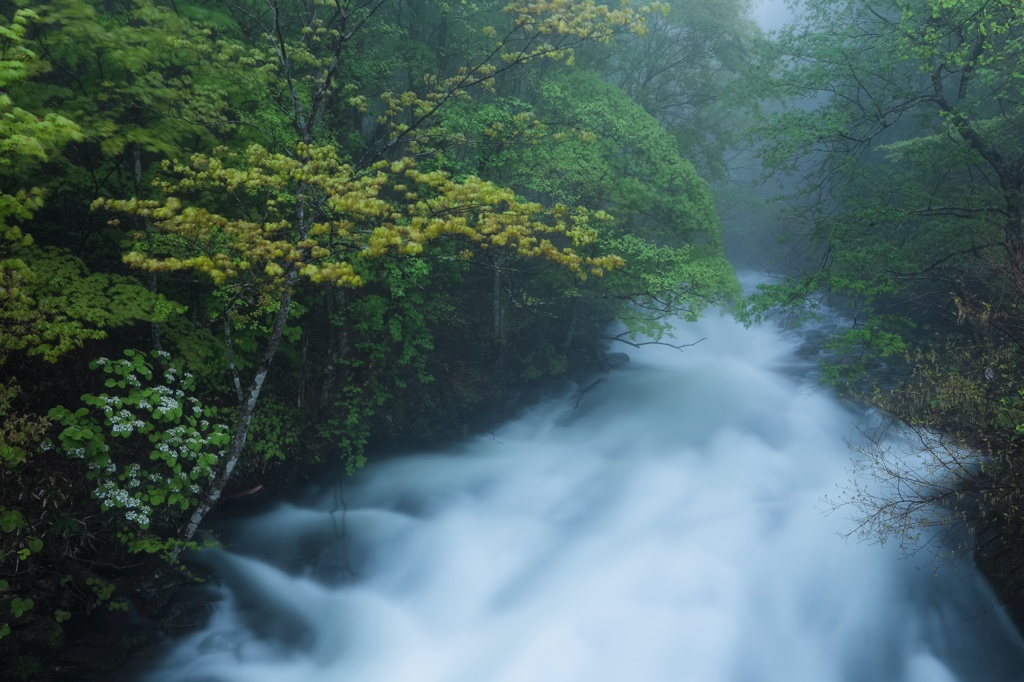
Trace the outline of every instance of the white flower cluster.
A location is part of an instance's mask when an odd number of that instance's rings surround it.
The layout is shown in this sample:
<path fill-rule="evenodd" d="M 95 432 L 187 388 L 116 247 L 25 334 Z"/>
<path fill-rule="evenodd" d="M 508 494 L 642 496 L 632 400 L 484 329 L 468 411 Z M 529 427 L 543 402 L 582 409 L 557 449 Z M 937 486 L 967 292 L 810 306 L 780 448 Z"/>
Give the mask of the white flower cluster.
<path fill-rule="evenodd" d="M 151 521 L 152 507 L 141 500 L 138 496 L 138 489 L 142 486 L 142 482 L 138 477 L 142 468 L 137 464 L 131 464 L 125 469 L 125 474 L 128 479 L 128 487 L 136 489 L 135 491 L 120 487 L 111 477 L 101 481 L 94 492 L 94 496 L 101 501 L 101 509 L 108 510 L 116 507 L 125 509 L 125 519 L 143 528 L 148 527 Z M 112 461 L 105 466 L 90 462 L 90 468 L 103 468 L 109 474 L 116 473 L 116 467 Z"/>
<path fill-rule="evenodd" d="M 123 509 L 127 521 L 142 528 L 150 526 L 155 508 L 163 504 L 175 505 L 202 494 L 204 481 L 213 480 L 217 464 L 225 455 L 223 449 L 213 454 L 211 440 L 218 441 L 225 438 L 228 427 L 202 419 L 196 427 L 184 422 L 181 410 L 190 406 L 193 415 L 202 416 L 203 407 L 200 401 L 173 384 L 182 377 L 182 371 L 170 366 L 154 377 L 149 366 L 138 355 L 132 360 L 111 361 L 103 357 L 95 364 L 123 378 L 120 395 L 99 394 L 90 397 L 90 404 L 98 406 L 104 415 L 109 435 L 127 435 L 138 432 L 149 434 L 154 443 L 147 463 L 128 463 L 119 474 L 118 467 L 110 456 L 110 449 L 101 437 L 81 446 L 68 442 L 67 456 L 87 460 L 90 478 L 96 479 L 95 495 L 104 510 Z M 188 389 L 195 376 L 184 372 L 182 386 Z M 144 453 L 134 446 L 116 451 Z M 158 427 L 156 421 L 161 419 L 168 428 Z"/>
<path fill-rule="evenodd" d="M 92 471 L 97 472 L 104 472 L 108 474 L 116 473 L 117 468 L 114 462 L 108 459 L 107 463 L 101 463 L 91 459 L 87 463 L 88 468 Z M 103 450 L 106 450 L 105 446 Z"/>
<path fill-rule="evenodd" d="M 177 409 L 180 407 L 180 403 L 173 398 L 166 396 L 161 396 L 159 410 L 166 413 Z"/>
<path fill-rule="evenodd" d="M 150 523 L 152 508 L 125 490 L 120 488 L 112 481 L 108 480 L 103 482 L 95 491 L 95 497 L 101 501 L 101 507 L 105 510 L 117 507 L 126 509 L 125 518 L 129 521 L 135 522 L 141 527 L 147 527 Z"/>
<path fill-rule="evenodd" d="M 138 478 L 141 467 L 137 464 L 131 464 L 126 468 L 124 476 L 128 479 L 128 483 L 130 487 L 137 488 L 141 486 L 141 480 Z"/>
<path fill-rule="evenodd" d="M 121 407 L 123 403 L 122 399 L 116 396 L 101 395 L 100 398 L 104 403 L 103 411 L 109 416 L 113 409 Z"/>
<path fill-rule="evenodd" d="M 124 359 L 119 359 L 115 364 L 118 369 L 117 373 L 123 376 L 127 384 L 136 388 L 141 387 L 141 382 L 132 370 L 136 369 L 136 365 L 131 361 Z M 107 364 L 106 358 L 101 358 L 102 362 L 97 360 L 97 365 L 100 366 Z"/>
<path fill-rule="evenodd" d="M 187 425 L 179 425 L 164 431 L 164 439 L 156 446 L 156 450 L 169 456 L 170 460 L 174 462 L 191 461 L 198 460 L 199 456 L 207 447 L 209 443 L 209 438 L 203 436 L 195 429 Z M 213 468 L 208 464 L 204 463 L 196 465 L 200 475 L 208 479 L 213 479 Z M 184 480 L 190 478 L 189 473 L 183 467 L 179 476 Z M 218 453 L 217 460 L 224 453 Z"/>
<path fill-rule="evenodd" d="M 125 515 L 126 520 L 136 522 L 141 527 L 147 527 L 150 523 L 150 516 L 143 511 L 128 510 Z"/>
<path fill-rule="evenodd" d="M 136 418 L 134 414 L 126 409 L 122 409 L 115 415 L 111 409 L 107 414 L 108 419 L 110 420 L 111 428 L 114 433 L 130 433 L 135 429 L 140 429 L 146 426 L 144 422 Z"/>
<path fill-rule="evenodd" d="M 159 404 L 153 412 L 154 416 L 160 417 L 181 407 L 180 400 L 176 399 L 184 396 L 182 391 L 175 391 L 166 386 L 161 385 L 153 387 L 153 393 L 157 395 Z"/>
<path fill-rule="evenodd" d="M 103 403 L 102 409 L 106 418 L 110 424 L 114 433 L 130 433 L 136 428 L 141 428 L 145 424 L 139 420 L 129 411 L 124 408 L 124 403 L 123 399 L 117 396 L 102 395 L 100 398 Z"/>

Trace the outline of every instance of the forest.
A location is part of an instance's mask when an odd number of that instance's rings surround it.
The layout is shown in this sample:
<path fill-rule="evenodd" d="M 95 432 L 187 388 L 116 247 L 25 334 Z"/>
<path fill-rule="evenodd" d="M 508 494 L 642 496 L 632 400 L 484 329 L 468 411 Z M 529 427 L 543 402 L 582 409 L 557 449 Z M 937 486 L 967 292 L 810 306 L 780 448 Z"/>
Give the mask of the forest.
<path fill-rule="evenodd" d="M 846 491 L 865 539 L 933 545 L 939 555 L 972 555 L 1018 620 L 1024 624 L 1024 468 L 1018 457 L 1024 420 L 1024 140 L 1024 8 L 1009 0 L 803 0 L 782 30 L 762 32 L 747 0 L 643 2 L 560 0 L 0 0 L 0 676 L 44 680 L 74 627 L 101 612 L 140 612 L 158 620 L 162 606 L 142 594 L 193 580 L 181 553 L 218 542 L 203 523 L 225 505 L 255 503 L 317 476 L 356 476 L 370 453 L 447 441 L 481 429 L 520 392 L 560 376 L 583 377 L 608 368 L 608 342 L 677 344 L 670 321 L 724 308 L 751 324 L 774 316 L 808 318 L 828 306 L 853 320 L 826 341 L 825 379 L 852 401 L 876 406 L 918 436 L 925 470 L 876 446 L 857 475 L 874 483 Z M 778 242 L 763 260 L 777 278 L 745 298 L 725 253 L 721 214 L 738 205 L 759 204 L 775 180 L 784 187 L 768 216 L 730 228 L 730 241 Z M 740 163 L 756 163 L 767 180 L 756 192 Z"/>

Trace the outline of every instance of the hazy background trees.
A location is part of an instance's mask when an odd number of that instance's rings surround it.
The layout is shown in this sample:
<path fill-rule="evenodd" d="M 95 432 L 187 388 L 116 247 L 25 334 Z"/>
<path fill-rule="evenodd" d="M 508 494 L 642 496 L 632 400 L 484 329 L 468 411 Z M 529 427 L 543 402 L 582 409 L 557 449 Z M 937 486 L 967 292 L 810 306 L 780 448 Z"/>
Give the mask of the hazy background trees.
<path fill-rule="evenodd" d="M 918 448 L 896 453 L 881 439 L 870 449 L 876 465 L 861 473 L 882 482 L 893 495 L 850 491 L 875 539 L 916 537 L 964 532 L 951 549 L 973 551 L 1000 591 L 1020 611 L 1023 521 L 1020 513 L 1021 353 L 1021 221 L 1024 162 L 1021 54 L 1024 26 L 1019 3 L 964 0 L 900 0 L 832 2 L 807 1 L 799 4 L 794 21 L 774 36 L 772 62 L 775 75 L 767 90 L 790 105 L 762 121 L 755 135 L 767 168 L 796 179 L 797 189 L 790 198 L 791 245 L 799 254 L 788 278 L 753 299 L 749 310 L 756 315 L 768 309 L 803 310 L 808 300 L 830 302 L 851 318 L 851 325 L 831 340 L 830 376 L 858 399 L 879 405 L 917 435 Z"/>

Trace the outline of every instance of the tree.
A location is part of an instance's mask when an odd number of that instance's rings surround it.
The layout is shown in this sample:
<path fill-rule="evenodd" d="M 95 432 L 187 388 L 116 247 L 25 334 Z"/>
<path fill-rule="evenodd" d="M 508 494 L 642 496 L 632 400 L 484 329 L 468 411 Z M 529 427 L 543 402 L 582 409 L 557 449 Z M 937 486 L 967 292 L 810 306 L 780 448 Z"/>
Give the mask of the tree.
<path fill-rule="evenodd" d="M 184 535 L 190 539 L 209 510 L 216 504 L 242 454 L 261 391 L 280 345 L 299 281 L 357 287 L 365 281 L 359 260 L 421 254 L 426 243 L 450 236 L 484 247 L 507 247 L 522 255 L 547 258 L 581 275 L 599 274 L 622 263 L 616 256 L 577 253 L 595 240 L 587 210 L 554 206 L 545 221 L 542 206 L 518 200 L 513 193 L 471 176 L 457 181 L 440 171 L 422 171 L 413 157 L 371 163 L 374 156 L 403 150 L 422 155 L 435 146 L 437 114 L 447 103 L 465 97 L 468 88 L 485 88 L 508 69 L 539 59 L 570 59 L 576 44 L 610 39 L 618 29 L 644 30 L 641 15 L 630 9 L 613 10 L 590 2 L 509 4 L 504 11 L 513 18 L 503 40 L 451 77 L 430 79 L 427 93 L 384 94 L 387 135 L 360 163 L 344 164 L 331 144 L 317 144 L 331 135 L 321 127 L 330 104 L 344 88 L 337 80 L 347 45 L 379 13 L 384 0 L 360 3 L 336 2 L 299 8 L 281 3 L 228 3 L 251 46 L 238 59 L 270 84 L 269 99 L 292 128 L 295 144 L 279 154 L 254 144 L 243 154 L 194 155 L 190 162 L 167 165 L 181 179 L 161 182 L 163 201 L 98 200 L 95 207 L 142 217 L 153 224 L 154 232 L 126 257 L 126 263 L 152 271 L 196 270 L 209 276 L 215 286 L 227 286 L 231 309 L 224 313 L 229 368 L 239 406 L 230 449 Z M 232 326 L 242 313 L 261 315 L 272 310 L 263 347 L 249 377 L 244 383 L 232 358 Z M 350 104 L 364 106 L 360 95 L 350 95 Z M 198 196 L 196 203 L 181 200 L 190 193 Z M 215 189 L 221 199 L 204 200 Z"/>
<path fill-rule="evenodd" d="M 776 56 L 787 65 L 776 84 L 784 97 L 814 101 L 814 106 L 779 113 L 760 129 L 766 163 L 775 170 L 799 171 L 803 176 L 801 212 L 813 243 L 819 250 L 821 266 L 805 278 L 806 289 L 824 288 L 848 299 L 858 311 L 858 321 L 882 319 L 892 299 L 924 298 L 928 311 L 948 303 L 950 289 L 962 296 L 987 287 L 992 281 L 985 271 L 989 262 L 1008 273 L 1019 259 L 1024 150 L 1016 133 L 1022 112 L 1019 63 L 1022 27 L 1017 5 L 1007 2 L 809 2 L 800 24 L 781 33 Z"/>
<path fill-rule="evenodd" d="M 0 6 L 0 363 L 9 379 L 0 389 L 0 632 L 3 672 L 16 667 L 36 633 L 56 634 L 73 610 L 127 606 L 115 593 L 130 552 L 132 566 L 174 557 L 232 485 L 301 476 L 329 453 L 357 469 L 369 439 L 450 437 L 468 427 L 471 409 L 500 398 L 501 389 L 599 360 L 602 332 L 624 308 L 635 330 L 656 333 L 655 310 L 691 315 L 734 290 L 706 185 L 678 151 L 679 144 L 621 90 L 592 74 L 571 75 L 574 59 L 596 65 L 623 35 L 641 35 L 670 8 L 590 1 L 336 0 L 173 0 L 10 0 Z"/>
<path fill-rule="evenodd" d="M 12 632 L 11 622 L 25 618 L 44 594 L 52 598 L 53 585 L 40 579 L 41 553 L 70 553 L 68 534 L 56 528 L 77 492 L 70 478 L 43 449 L 50 420 L 34 413 L 23 397 L 26 387 L 38 391 L 32 380 L 22 381 L 25 376 L 38 377 L 42 363 L 51 364 L 88 342 L 104 339 L 111 328 L 125 327 L 142 320 L 156 321 L 175 307 L 128 276 L 91 272 L 81 260 L 55 247 L 39 247 L 23 226 L 32 222 L 45 204 L 45 189 L 27 184 L 66 144 L 83 138 L 80 127 L 63 115 L 22 108 L 26 86 L 51 66 L 27 47 L 27 35 L 40 16 L 30 9 L 17 9 L 9 16 L 0 13 L 0 363 L 6 380 L 0 386 L 0 545 L 0 602 L 5 610 L 0 616 L 0 640 Z M 70 615 L 51 598 L 45 617 L 60 622 Z"/>
<path fill-rule="evenodd" d="M 169 8 L 148 0 L 122 0 L 105 4 L 82 0 L 54 0 L 44 3 L 34 3 L 38 18 L 25 35 L 26 44 L 48 65 L 44 73 L 35 74 L 30 87 L 19 88 L 18 98 L 34 111 L 62 116 L 75 122 L 80 134 L 64 153 L 50 160 L 46 173 L 38 181 L 50 191 L 51 203 L 41 212 L 36 231 L 40 242 L 69 248 L 91 266 L 113 269 L 119 260 L 118 246 L 124 230 L 110 230 L 101 216 L 89 215 L 88 206 L 97 195 L 127 194 L 143 199 L 148 191 L 148 173 L 153 162 L 188 150 L 208 149 L 238 125 L 229 114 L 242 88 L 216 70 L 225 43 L 212 39 L 224 25 L 197 23 Z M 140 224 L 129 229 L 145 229 Z"/>
<path fill-rule="evenodd" d="M 29 220 L 43 204 L 43 192 L 40 188 L 19 186 L 19 180 L 31 166 L 47 160 L 49 153 L 81 135 L 77 126 L 62 116 L 51 114 L 41 117 L 16 106 L 6 91 L 22 82 L 33 72 L 45 68 L 33 53 L 24 46 L 24 37 L 27 27 L 38 15 L 28 10 L 18 10 L 0 26 L 0 89 L 0 159 L 0 170 L 3 174 L 4 184 L 0 199 L 0 277 L 3 305 L 2 314 L 7 322 L 0 337 L 0 360 L 5 359 L 8 352 L 31 345 L 28 328 L 46 334 L 47 320 L 39 315 L 26 287 L 36 277 L 29 265 L 11 250 L 29 249 L 33 239 L 22 232 L 17 223 Z"/>
<path fill-rule="evenodd" d="M 854 324 L 837 338 L 832 377 L 845 380 L 855 395 L 888 409 L 918 435 L 912 467 L 906 459 L 888 457 L 885 444 L 871 449 L 865 474 L 895 487 L 896 495 L 858 495 L 868 532 L 876 537 L 932 532 L 936 518 L 957 523 L 981 540 L 974 547 L 980 565 L 1005 567 L 997 587 L 1007 596 L 1019 590 L 1022 561 L 1014 548 L 1021 536 L 1019 374 L 1022 364 L 1022 203 L 1024 199 L 1024 89 L 1024 17 L 1017 2 L 970 0 L 896 0 L 830 3 L 811 0 L 795 25 L 781 32 L 776 47 L 783 96 L 811 104 L 775 115 L 762 126 L 764 158 L 772 169 L 797 173 L 803 182 L 795 213 L 806 230 L 810 267 L 780 285 L 766 288 L 751 306 L 756 313 L 772 307 L 802 306 L 807 297 L 824 293 L 852 316 Z"/>
<path fill-rule="evenodd" d="M 668 318 L 674 315 L 694 320 L 707 306 L 727 301 L 738 292 L 734 273 L 722 254 L 720 226 L 709 187 L 688 159 L 683 157 L 673 136 L 621 89 L 592 72 L 577 70 L 557 76 L 551 75 L 539 86 L 538 114 L 554 132 L 551 140 L 530 147 L 520 168 L 543 169 L 520 181 L 535 191 L 549 192 L 559 200 L 606 208 L 617 219 L 601 231 L 603 248 L 622 255 L 631 266 L 613 273 L 597 287 L 572 286 L 583 299 L 616 299 L 629 302 L 619 313 L 634 339 L 639 333 L 659 337 L 668 327 Z"/>
<path fill-rule="evenodd" d="M 623 35 L 617 40 L 615 55 L 603 69 L 612 81 L 676 137 L 681 155 L 696 166 L 702 177 L 709 180 L 722 180 L 728 173 L 727 154 L 739 141 L 743 113 L 754 107 L 753 89 L 744 85 L 761 41 L 760 30 L 749 16 L 750 4 L 747 0 L 722 0 L 712 3 L 687 0 L 674 0 L 669 13 L 651 17 L 645 35 Z"/>

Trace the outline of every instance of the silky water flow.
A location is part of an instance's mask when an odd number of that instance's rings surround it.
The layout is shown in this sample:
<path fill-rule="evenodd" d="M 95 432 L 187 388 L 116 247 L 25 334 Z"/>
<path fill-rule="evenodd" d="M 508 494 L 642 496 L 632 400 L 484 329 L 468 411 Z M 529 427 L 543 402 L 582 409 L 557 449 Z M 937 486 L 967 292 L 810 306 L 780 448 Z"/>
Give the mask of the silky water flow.
<path fill-rule="evenodd" d="M 845 485 L 864 415 L 815 386 L 814 359 L 800 359 L 801 334 L 768 325 L 745 329 L 724 315 L 678 327 L 679 341 L 705 339 L 683 352 L 655 345 L 629 350 L 632 361 L 583 394 L 577 386 L 536 405 L 498 430 L 444 452 L 425 453 L 373 464 L 343 486 L 312 491 L 305 500 L 244 521 L 230 533 L 230 547 L 205 553 L 222 581 L 216 613 L 206 628 L 174 644 L 144 679 L 149 682 L 1017 682 L 1024 679 L 1024 646 L 990 591 L 969 565 L 936 572 L 926 552 L 904 558 L 894 548 L 844 539 L 854 524 L 842 508 L 829 515 L 823 498 Z"/>

